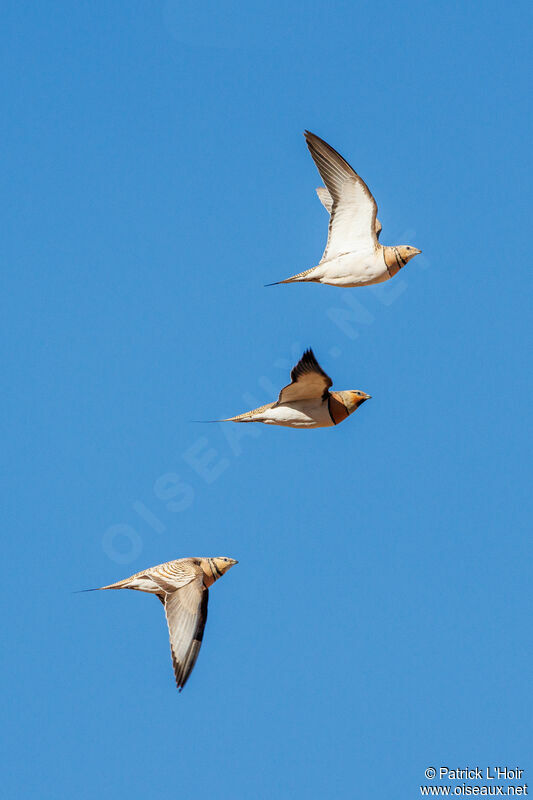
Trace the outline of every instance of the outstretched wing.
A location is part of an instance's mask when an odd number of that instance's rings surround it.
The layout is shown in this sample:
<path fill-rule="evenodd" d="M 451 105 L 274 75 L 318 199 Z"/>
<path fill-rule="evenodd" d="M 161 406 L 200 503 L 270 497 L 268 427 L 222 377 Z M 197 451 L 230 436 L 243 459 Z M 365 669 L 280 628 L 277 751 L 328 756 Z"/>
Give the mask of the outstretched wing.
<path fill-rule="evenodd" d="M 297 364 L 291 371 L 291 383 L 282 389 L 278 398 L 278 404 L 299 400 L 317 398 L 326 398 L 332 385 L 332 380 L 322 369 L 318 363 L 311 349 L 308 349 Z"/>
<path fill-rule="evenodd" d="M 322 204 L 328 213 L 331 214 L 332 209 L 333 205 L 333 201 L 330 194 L 325 186 L 321 186 L 316 189 L 317 194 Z M 375 232 L 378 239 L 382 230 L 382 226 L 380 221 L 376 217 L 375 224 Z"/>
<path fill-rule="evenodd" d="M 207 617 L 208 592 L 200 575 L 196 579 L 176 591 L 166 594 L 164 602 L 165 611 L 169 632 L 173 664 L 177 687 L 181 691 L 185 685 L 197 659 L 200 649 Z"/>
<path fill-rule="evenodd" d="M 340 154 L 318 136 L 306 131 L 305 135 L 308 147 L 332 201 L 327 244 L 321 261 L 332 259 L 344 253 L 365 250 L 377 246 L 376 225 L 377 205 L 370 191 L 365 183 Z"/>

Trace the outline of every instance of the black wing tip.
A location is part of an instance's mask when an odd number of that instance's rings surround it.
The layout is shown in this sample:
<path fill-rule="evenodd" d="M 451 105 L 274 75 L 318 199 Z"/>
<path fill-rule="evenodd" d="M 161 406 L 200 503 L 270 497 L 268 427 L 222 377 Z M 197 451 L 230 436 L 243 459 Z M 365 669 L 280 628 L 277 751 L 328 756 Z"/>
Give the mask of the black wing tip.
<path fill-rule="evenodd" d="M 307 144 L 310 149 L 313 147 L 316 142 L 322 143 L 324 145 L 330 150 L 334 149 L 326 141 L 316 134 L 308 130 L 304 130 L 304 135 Z"/>
<path fill-rule="evenodd" d="M 311 347 L 304 351 L 304 352 L 301 358 L 291 372 L 291 378 L 295 379 L 301 374 L 308 372 L 315 372 L 320 374 L 329 381 L 329 386 L 333 385 L 332 384 L 330 376 L 326 373 L 320 365 Z"/>
<path fill-rule="evenodd" d="M 323 373 L 323 371 L 318 362 L 313 352 L 312 348 L 307 348 L 303 353 L 300 359 L 291 371 L 291 379 L 294 381 L 303 373 L 311 371 L 317 371 Z"/>
<path fill-rule="evenodd" d="M 175 673 L 176 683 L 179 692 L 181 693 L 187 683 L 189 677 L 192 671 L 192 667 L 187 674 L 185 674 L 186 670 L 185 666 L 180 665 L 180 669 Z"/>
<path fill-rule="evenodd" d="M 76 594 L 74 593 L 85 593 L 89 592 L 98 591 L 100 590 L 100 587 L 96 587 L 94 588 L 87 589 L 81 590 L 75 590 L 70 593 Z"/>
<path fill-rule="evenodd" d="M 176 664 L 174 671 L 175 681 L 179 692 L 181 692 L 185 686 L 186 680 L 183 680 L 183 670 L 182 665 Z"/>
<path fill-rule="evenodd" d="M 300 360 L 301 362 L 312 363 L 318 365 L 318 363 L 312 348 L 307 348 L 304 352 Z"/>

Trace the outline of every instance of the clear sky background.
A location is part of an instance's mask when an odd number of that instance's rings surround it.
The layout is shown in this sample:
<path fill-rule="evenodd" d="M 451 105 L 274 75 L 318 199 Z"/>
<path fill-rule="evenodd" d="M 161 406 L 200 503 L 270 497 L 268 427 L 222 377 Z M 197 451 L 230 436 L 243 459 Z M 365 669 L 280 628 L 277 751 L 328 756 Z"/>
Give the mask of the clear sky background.
<path fill-rule="evenodd" d="M 8 717 L 3 788 L 9 798 L 209 797 L 214 798 L 416 798 L 425 767 L 509 764 L 531 770 L 531 547 L 528 521 L 531 499 L 531 256 L 526 168 L 532 129 L 526 114 L 529 3 L 326 2 L 24 2 L 7 0 L 2 9 L 2 311 L 4 516 L 3 713 Z M 377 198 L 383 243 L 415 245 L 424 251 L 392 281 L 376 289 L 344 290 L 313 285 L 262 287 L 316 264 L 325 242 L 327 217 L 314 192 L 320 181 L 301 134 L 306 127 L 328 140 L 360 172 Z M 196 668 L 181 695 L 174 686 L 164 615 L 158 600 L 136 593 L 71 594 L 175 557 L 221 554 L 241 562 L 213 587 L 204 644 Z M 361 388 L 374 397 L 337 429 L 312 431 L 192 423 L 232 415 L 275 398 L 300 354 L 310 345 L 338 389 Z"/>

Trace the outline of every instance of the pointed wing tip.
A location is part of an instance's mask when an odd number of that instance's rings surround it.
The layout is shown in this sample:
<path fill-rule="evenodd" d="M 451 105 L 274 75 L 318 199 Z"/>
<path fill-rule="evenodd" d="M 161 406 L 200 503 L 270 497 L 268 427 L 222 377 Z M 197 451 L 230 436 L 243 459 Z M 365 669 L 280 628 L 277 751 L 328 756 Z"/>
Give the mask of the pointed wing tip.
<path fill-rule="evenodd" d="M 307 348 L 297 363 L 292 369 L 290 375 L 291 379 L 291 383 L 282 389 L 278 398 L 278 403 L 282 403 L 297 399 L 309 399 L 327 396 L 328 390 L 332 385 L 332 381 L 329 375 L 327 375 L 318 362 L 311 348 Z M 318 380 L 311 377 L 313 373 L 317 376 L 320 376 Z M 304 391 L 308 392 L 306 395 Z"/>
<path fill-rule="evenodd" d="M 320 137 L 309 130 L 304 130 L 304 136 L 306 140 L 307 145 L 310 147 L 317 143 L 321 143 L 325 145 L 329 148 L 330 147 L 325 140 Z"/>
<path fill-rule="evenodd" d="M 310 347 L 305 350 L 299 363 L 304 362 L 310 366 L 321 374 L 328 379 L 330 387 L 332 384 L 330 376 L 325 373 L 318 361 L 311 347 Z"/>

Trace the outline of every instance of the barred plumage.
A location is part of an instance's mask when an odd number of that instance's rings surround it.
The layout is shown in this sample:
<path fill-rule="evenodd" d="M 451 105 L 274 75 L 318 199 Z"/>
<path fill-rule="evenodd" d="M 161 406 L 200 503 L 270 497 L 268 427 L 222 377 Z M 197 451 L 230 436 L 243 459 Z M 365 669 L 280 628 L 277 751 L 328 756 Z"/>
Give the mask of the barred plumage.
<path fill-rule="evenodd" d="M 208 588 L 238 561 L 225 557 L 194 557 L 174 560 L 148 568 L 116 583 L 100 587 L 100 589 L 131 589 L 156 594 L 164 605 L 169 632 L 171 651 L 176 682 L 179 690 L 183 689 L 194 666 L 200 649 L 207 617 Z"/>

